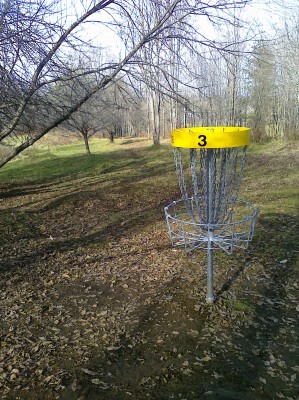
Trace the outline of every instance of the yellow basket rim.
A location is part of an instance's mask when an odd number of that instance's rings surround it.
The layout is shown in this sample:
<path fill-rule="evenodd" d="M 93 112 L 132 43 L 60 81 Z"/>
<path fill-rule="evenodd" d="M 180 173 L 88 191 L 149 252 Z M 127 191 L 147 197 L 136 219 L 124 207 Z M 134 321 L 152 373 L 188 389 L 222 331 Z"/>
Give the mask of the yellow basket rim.
<path fill-rule="evenodd" d="M 179 128 L 172 131 L 171 134 L 171 143 L 173 147 L 190 148 L 218 148 L 239 147 L 243 147 L 249 145 L 250 139 L 250 128 L 246 127 L 226 126 L 204 126 L 206 127 L 197 126 L 195 127 Z"/>

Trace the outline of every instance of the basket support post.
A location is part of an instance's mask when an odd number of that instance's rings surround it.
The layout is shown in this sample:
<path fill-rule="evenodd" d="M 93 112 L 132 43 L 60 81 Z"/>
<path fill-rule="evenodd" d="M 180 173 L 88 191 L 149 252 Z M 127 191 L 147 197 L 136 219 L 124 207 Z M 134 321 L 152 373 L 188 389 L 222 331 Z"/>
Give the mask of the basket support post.
<path fill-rule="evenodd" d="M 213 241 L 208 240 L 210 241 L 209 242 L 207 253 L 207 287 L 206 302 L 208 303 L 212 303 L 214 302 L 213 285 Z"/>
<path fill-rule="evenodd" d="M 214 303 L 213 286 L 213 266 L 214 262 L 213 251 L 214 244 L 213 243 L 213 238 L 214 236 L 212 227 L 214 222 L 214 214 L 213 205 L 215 193 L 214 183 L 215 177 L 215 171 L 213 165 L 213 149 L 207 149 L 207 211 L 208 233 L 208 239 L 207 262 L 207 288 L 206 303 Z"/>

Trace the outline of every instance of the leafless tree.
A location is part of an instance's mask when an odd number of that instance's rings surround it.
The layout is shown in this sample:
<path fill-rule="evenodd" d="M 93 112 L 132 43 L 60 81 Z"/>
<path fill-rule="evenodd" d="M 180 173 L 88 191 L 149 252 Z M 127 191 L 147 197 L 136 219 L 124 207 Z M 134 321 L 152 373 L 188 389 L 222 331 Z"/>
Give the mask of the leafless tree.
<path fill-rule="evenodd" d="M 195 111 L 196 104 L 193 99 L 206 95 L 207 80 L 213 75 L 209 72 L 204 74 L 204 79 L 197 79 L 197 67 L 196 62 L 205 63 L 212 53 L 218 52 L 218 58 L 227 58 L 226 69 L 230 69 L 229 76 L 230 84 L 231 99 L 229 120 L 237 120 L 237 114 L 235 101 L 237 96 L 237 78 L 235 69 L 243 52 L 242 40 L 248 41 L 248 36 L 244 39 L 239 35 L 223 38 L 223 34 L 216 39 L 215 31 L 206 37 L 207 26 L 211 31 L 215 28 L 228 30 L 227 26 L 231 27 L 231 30 L 237 32 L 240 27 L 240 17 L 236 10 L 243 7 L 247 2 L 220 2 L 216 1 L 208 4 L 198 1 L 190 14 L 185 18 L 186 8 L 178 7 L 175 23 L 171 23 L 171 17 L 169 24 L 165 28 L 161 36 L 157 35 L 152 41 L 143 46 L 141 63 L 137 65 L 137 69 L 131 68 L 130 73 L 137 77 L 139 70 L 146 89 L 146 94 L 148 105 L 148 131 L 152 132 L 154 143 L 159 143 L 161 131 L 165 131 L 165 122 L 168 130 L 184 123 L 186 115 L 192 115 L 193 120 L 196 113 L 203 111 Z M 134 15 L 134 21 L 142 20 L 141 30 L 136 28 L 133 24 L 127 33 L 127 42 L 131 43 L 137 40 L 143 33 L 142 29 L 152 23 L 163 10 L 169 2 L 165 0 L 160 0 L 157 4 L 155 11 L 149 14 L 147 8 L 142 8 L 143 2 L 140 1 Z M 212 105 L 216 98 L 209 98 L 209 115 L 215 112 Z M 198 29 L 201 25 L 206 25 L 204 30 Z M 131 20 L 132 14 L 127 19 Z M 168 115 L 167 120 L 164 114 Z"/>
<path fill-rule="evenodd" d="M 0 143 L 13 136 L 20 127 L 22 118 L 37 100 L 41 105 L 41 115 L 45 114 L 44 125 L 19 145 L 13 148 L 10 154 L 0 160 L 0 166 L 4 165 L 22 151 L 30 146 L 51 130 L 67 119 L 95 94 L 117 79 L 130 76 L 147 61 L 142 58 L 142 49 L 151 43 L 155 43 L 155 48 L 161 56 L 153 61 L 165 59 L 164 55 L 169 42 L 175 38 L 183 41 L 185 45 L 191 49 L 198 43 L 204 46 L 217 47 L 216 42 L 197 30 L 193 23 L 194 18 L 205 18 L 216 24 L 229 19 L 228 13 L 230 9 L 244 6 L 248 0 L 212 0 L 207 3 L 200 0 L 118 0 L 106 0 L 86 2 L 84 12 L 68 25 L 68 19 L 63 19 L 58 10 L 62 3 L 58 0 L 33 0 L 29 3 L 24 0 L 5 1 L 1 2 L 0 15 L 0 24 L 6 28 L 1 30 L 0 37 L 2 46 L 0 63 L 2 88 L 0 109 L 5 117 L 2 121 Z M 92 68 L 74 69 L 69 60 L 70 49 L 77 54 L 88 56 L 87 52 L 82 51 L 86 45 L 78 36 L 78 29 L 93 16 L 97 16 L 98 22 L 109 26 L 119 33 L 124 41 L 123 55 L 120 60 L 101 63 Z M 62 107 L 59 113 L 57 107 L 52 107 L 53 88 L 77 77 L 92 74 L 97 77 L 96 84 L 83 92 L 81 97 L 70 106 Z M 171 92 L 172 86 L 168 78 L 164 75 L 163 86 L 159 85 L 159 94 L 168 86 L 170 97 L 175 97 Z M 162 76 L 167 69 L 155 63 L 155 75 Z M 110 21 L 106 22 L 100 17 L 109 11 Z M 158 10 L 155 18 L 151 18 L 153 10 Z M 141 16 L 146 12 L 146 20 Z"/>

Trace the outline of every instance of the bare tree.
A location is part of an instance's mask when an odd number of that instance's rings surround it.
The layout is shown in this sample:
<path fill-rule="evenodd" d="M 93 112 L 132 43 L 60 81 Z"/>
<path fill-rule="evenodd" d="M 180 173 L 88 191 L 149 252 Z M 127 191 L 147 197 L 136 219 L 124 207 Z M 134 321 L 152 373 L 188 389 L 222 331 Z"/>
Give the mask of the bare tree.
<path fill-rule="evenodd" d="M 89 140 L 97 131 L 99 126 L 99 122 L 97 118 L 99 110 L 95 113 L 94 103 L 90 104 L 90 101 L 88 101 L 82 105 L 80 109 L 71 115 L 69 119 L 65 121 L 64 125 L 65 125 L 67 129 L 78 134 L 84 141 L 86 152 L 87 154 L 91 154 Z"/>
<path fill-rule="evenodd" d="M 250 77 L 251 77 L 250 94 L 252 111 L 251 126 L 252 127 L 254 140 L 259 141 L 267 136 L 267 131 L 272 121 L 271 120 L 275 112 L 275 65 L 274 58 L 271 47 L 265 43 L 261 43 L 255 47 L 254 53 L 255 57 L 252 61 L 252 65 Z"/>
<path fill-rule="evenodd" d="M 274 62 L 275 62 L 275 94 L 274 98 L 275 106 L 273 110 L 271 127 L 273 136 L 280 137 L 287 137 L 291 139 L 298 139 L 299 121 L 298 117 L 299 101 L 299 94 L 298 90 L 299 80 L 298 66 L 299 60 L 299 26 L 298 13 L 294 14 L 291 12 L 296 10 L 288 9 L 288 15 L 284 15 L 285 22 L 280 28 L 276 27 L 276 34 L 278 38 L 272 45 Z"/>
<path fill-rule="evenodd" d="M 136 102 L 130 86 L 123 80 L 120 79 L 108 85 L 104 89 L 97 92 L 91 97 L 61 125 L 80 136 L 84 141 L 87 155 L 90 153 L 89 139 L 96 133 L 108 134 L 110 141 L 113 142 L 115 136 L 122 136 L 128 121 L 132 120 L 132 116 L 128 115 L 128 111 L 133 112 L 134 108 L 136 109 Z M 84 92 L 88 93 L 93 87 L 97 85 L 96 76 L 90 75 L 72 79 L 66 87 L 65 83 L 61 88 L 57 88 L 53 98 L 60 101 L 56 108 L 71 107 L 76 104 Z"/>
<path fill-rule="evenodd" d="M 134 66 L 140 66 L 144 61 L 139 50 L 153 41 L 165 44 L 175 37 L 184 38 L 184 43 L 200 43 L 206 46 L 216 47 L 214 41 L 206 38 L 202 33 L 198 38 L 198 32 L 192 24 L 190 18 L 201 17 L 208 18 L 216 23 L 227 18 L 228 10 L 245 5 L 248 0 L 213 0 L 207 3 L 197 0 L 134 0 L 124 1 L 104 0 L 93 2 L 86 2 L 86 11 L 67 27 L 65 20 L 60 19 L 60 14 L 55 15 L 59 2 L 54 0 L 34 0 L 30 2 L 30 8 L 25 0 L 15 0 L 11 2 L 5 1 L 0 10 L 0 20 L 2 25 L 17 32 L 7 32 L 3 34 L 3 59 L 1 59 L 1 79 L 5 81 L 4 89 L 12 93 L 11 97 L 1 96 L 2 100 L 10 97 L 11 101 L 2 101 L 0 108 L 7 111 L 7 116 L 1 124 L 0 143 L 13 136 L 18 128 L 21 120 L 33 103 L 33 99 L 38 99 L 43 105 L 42 110 L 47 115 L 46 124 L 15 148 L 0 161 L 0 168 L 47 133 L 67 119 L 95 94 L 120 77 L 134 73 Z M 83 54 L 82 49 L 84 44 L 75 37 L 78 28 L 92 16 L 97 14 L 101 15 L 108 11 L 113 18 L 112 26 L 125 38 L 123 56 L 121 60 L 103 63 L 90 68 L 75 70 L 68 61 L 70 48 L 79 54 Z M 60 114 L 56 107 L 52 108 L 51 99 L 48 95 L 54 86 L 71 80 L 75 77 L 91 74 L 97 77 L 96 84 L 91 87 L 71 106 L 62 107 Z M 149 12 L 159 7 L 159 12 L 156 18 L 151 18 L 151 14 L 147 15 L 146 24 L 140 17 L 140 8 L 145 9 L 145 3 Z M 187 29 L 182 32 L 171 33 L 177 24 L 184 24 Z M 9 58 L 8 54 L 12 48 L 14 56 Z M 23 20 L 28 22 L 28 26 L 18 23 Z M 7 57 L 8 63 L 3 62 L 4 56 Z M 130 33 L 132 39 L 127 41 Z"/>

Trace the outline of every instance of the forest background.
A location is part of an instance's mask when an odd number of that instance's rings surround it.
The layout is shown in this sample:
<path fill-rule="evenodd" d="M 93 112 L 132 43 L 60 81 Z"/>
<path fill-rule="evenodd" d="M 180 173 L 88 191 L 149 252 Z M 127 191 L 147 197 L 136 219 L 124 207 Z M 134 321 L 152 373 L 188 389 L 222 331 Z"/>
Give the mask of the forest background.
<path fill-rule="evenodd" d="M 231 0 L 219 1 L 179 0 L 81 1 L 47 0 L 0 0 L 0 78 L 1 82 L 0 103 L 0 166 L 4 165 L 56 127 L 84 138 L 87 153 L 89 151 L 89 138 L 96 133 L 110 137 L 143 136 L 153 139 L 154 144 L 159 144 L 161 138 L 167 138 L 171 129 L 184 126 L 231 125 L 242 125 L 251 127 L 253 141 L 262 141 L 272 138 L 298 139 L 299 74 L 298 70 L 299 52 L 298 6 L 296 2 Z"/>

